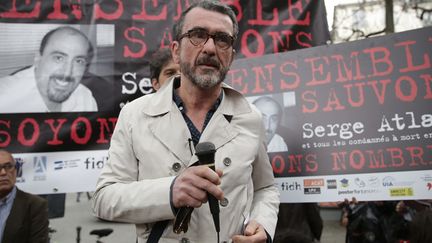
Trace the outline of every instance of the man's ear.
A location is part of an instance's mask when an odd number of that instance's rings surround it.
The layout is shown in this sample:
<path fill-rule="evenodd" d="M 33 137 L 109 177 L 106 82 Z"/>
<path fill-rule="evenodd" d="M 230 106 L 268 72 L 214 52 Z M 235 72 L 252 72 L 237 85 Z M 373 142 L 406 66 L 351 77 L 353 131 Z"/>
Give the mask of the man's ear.
<path fill-rule="evenodd" d="M 39 52 L 36 52 L 34 59 L 34 63 L 35 63 L 39 62 L 41 57 Z"/>
<path fill-rule="evenodd" d="M 160 84 L 156 78 L 152 78 L 151 81 L 153 89 L 157 90 L 156 91 L 160 88 Z"/>
<path fill-rule="evenodd" d="M 179 64 L 180 62 L 179 55 L 180 57 L 180 43 L 177 41 L 173 41 L 170 47 L 171 48 L 171 52 L 173 60 L 173 61 L 175 64 Z"/>
<path fill-rule="evenodd" d="M 230 61 L 230 65 L 231 65 L 234 59 L 235 54 L 236 56 L 236 51 L 233 47 L 232 51 L 231 60 Z"/>

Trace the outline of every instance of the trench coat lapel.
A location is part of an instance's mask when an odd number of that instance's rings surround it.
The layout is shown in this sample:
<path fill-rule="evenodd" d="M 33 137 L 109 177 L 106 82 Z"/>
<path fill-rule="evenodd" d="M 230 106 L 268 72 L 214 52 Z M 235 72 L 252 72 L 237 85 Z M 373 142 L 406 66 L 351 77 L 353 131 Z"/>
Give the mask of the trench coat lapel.
<path fill-rule="evenodd" d="M 156 93 L 152 95 L 151 100 L 152 99 L 151 106 L 144 107 L 143 111 L 149 118 L 148 128 L 159 141 L 165 146 L 180 160 L 187 166 L 191 158 L 191 152 L 189 148 L 189 142 L 188 140 L 191 136 L 186 124 L 180 111 L 173 101 L 172 93 L 173 91 L 173 86 L 180 81 L 178 77 L 174 77 Z"/>
<path fill-rule="evenodd" d="M 149 128 L 156 138 L 162 143 L 171 151 L 183 162 L 184 162 L 186 166 L 191 158 L 191 151 L 189 148 L 189 140 L 188 140 L 191 136 L 186 124 L 180 112 L 174 104 L 171 111 L 166 114 L 162 116 L 156 117 L 153 120 L 149 125 Z"/>
<path fill-rule="evenodd" d="M 227 143 L 233 139 L 238 135 L 238 131 L 234 129 L 233 125 L 231 125 L 227 118 L 229 116 L 225 116 L 220 113 L 215 113 L 203 133 L 200 139 L 200 142 L 212 142 L 215 146 L 216 150 L 217 149 Z"/>
<path fill-rule="evenodd" d="M 224 94 L 221 104 L 218 109 L 213 116 L 203 133 L 200 139 L 200 142 L 212 142 L 215 146 L 216 149 L 222 146 L 230 141 L 236 137 L 239 133 L 235 127 L 231 122 L 231 120 L 235 120 L 238 115 L 252 111 L 247 101 L 241 95 L 241 94 L 234 90 L 229 86 L 225 84 L 222 85 Z"/>

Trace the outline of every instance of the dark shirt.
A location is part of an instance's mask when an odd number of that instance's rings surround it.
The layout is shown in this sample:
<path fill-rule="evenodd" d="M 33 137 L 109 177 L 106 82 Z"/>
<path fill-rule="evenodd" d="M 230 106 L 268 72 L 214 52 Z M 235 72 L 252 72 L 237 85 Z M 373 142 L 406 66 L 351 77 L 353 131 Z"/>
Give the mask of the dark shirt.
<path fill-rule="evenodd" d="M 186 113 L 187 111 L 180 97 L 176 93 L 174 89 L 173 94 L 173 99 L 175 103 L 181 112 L 186 123 L 191 134 L 191 138 L 194 145 L 195 146 L 197 145 L 201 136 L 201 132 L 197 129 Z M 206 115 L 206 118 L 204 122 L 203 128 L 203 132 L 209 122 L 211 118 L 219 106 L 222 100 L 223 95 L 222 91 L 220 95 L 218 98 L 215 102 L 211 109 L 210 109 Z"/>

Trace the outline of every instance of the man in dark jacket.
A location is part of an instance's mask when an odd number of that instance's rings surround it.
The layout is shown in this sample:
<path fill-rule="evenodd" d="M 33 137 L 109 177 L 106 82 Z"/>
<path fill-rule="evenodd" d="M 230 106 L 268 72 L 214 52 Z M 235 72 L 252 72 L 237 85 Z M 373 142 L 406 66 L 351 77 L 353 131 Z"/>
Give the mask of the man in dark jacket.
<path fill-rule="evenodd" d="M 291 242 L 310 242 L 319 241 L 322 233 L 323 223 L 317 203 L 281 203 L 279 207 L 278 222 L 277 221 L 276 231 L 274 239 L 274 243 L 281 243 L 288 242 L 287 239 Z"/>
<path fill-rule="evenodd" d="M 0 243 L 48 243 L 48 227 L 49 223 L 48 218 L 48 210 L 47 201 L 37 196 L 19 190 L 15 185 L 17 174 L 17 164 L 11 154 L 5 150 L 0 150 Z"/>

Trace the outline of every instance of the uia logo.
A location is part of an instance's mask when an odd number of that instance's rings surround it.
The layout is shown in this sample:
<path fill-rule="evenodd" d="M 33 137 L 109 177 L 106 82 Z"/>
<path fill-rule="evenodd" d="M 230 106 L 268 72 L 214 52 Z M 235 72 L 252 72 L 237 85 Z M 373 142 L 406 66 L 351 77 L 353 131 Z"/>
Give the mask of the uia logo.
<path fill-rule="evenodd" d="M 46 156 L 36 156 L 38 157 L 34 157 L 33 161 L 34 175 L 34 181 L 42 181 L 46 180 L 47 163 L 47 159 Z"/>

